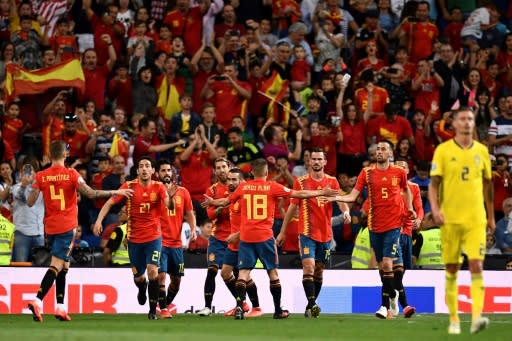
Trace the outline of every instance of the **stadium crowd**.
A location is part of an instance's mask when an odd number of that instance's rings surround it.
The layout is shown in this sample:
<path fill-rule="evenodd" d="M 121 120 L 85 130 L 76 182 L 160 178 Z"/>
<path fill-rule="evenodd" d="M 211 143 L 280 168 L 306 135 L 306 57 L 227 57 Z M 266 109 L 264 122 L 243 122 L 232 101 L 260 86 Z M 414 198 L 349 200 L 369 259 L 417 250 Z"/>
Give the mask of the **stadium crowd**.
<path fill-rule="evenodd" d="M 470 106 L 476 114 L 475 138 L 489 147 L 492 156 L 497 232 L 488 235 L 488 254 L 512 254 L 512 85 L 512 4 L 506 0 L 485 1 L 305 0 L 175 0 L 32 0 L 0 0 L 0 88 L 1 96 L 0 195 L 2 216 L 13 223 L 14 248 L 1 249 L 12 253 L 12 261 L 27 262 L 33 247 L 45 245 L 43 226 L 44 206 L 41 198 L 30 208 L 24 200 L 31 188 L 24 176 L 49 166 L 49 142 L 62 139 L 68 146 L 67 166 L 75 168 L 93 189 L 114 190 L 136 175 L 134 166 L 142 155 L 173 160 L 177 181 L 190 192 L 198 228 L 198 239 L 190 242 L 191 228 L 185 221 L 182 236 L 184 249 L 205 250 L 214 221 L 200 205 L 208 188 L 215 182 L 214 159 L 224 157 L 247 174 L 252 161 L 263 156 L 270 164 L 270 179 L 289 187 L 310 169 L 310 150 L 322 147 L 327 157 L 326 173 L 337 178 L 341 189 L 350 194 L 361 168 L 375 161 L 376 142 L 387 139 L 395 145 L 394 160 L 407 162 L 410 180 L 420 187 L 424 213 L 430 212 L 427 196 L 430 164 L 436 145 L 453 137 L 451 110 L 461 106 Z M 75 241 L 76 247 L 105 247 L 113 230 L 127 219 L 122 205 L 114 205 L 103 220 L 104 235 L 96 238 L 91 230 L 105 201 L 79 198 L 79 220 L 82 236 Z M 344 223 L 343 214 L 334 204 L 333 229 L 336 252 L 350 253 L 365 218 L 360 214 L 365 193 L 351 207 L 352 222 Z M 35 93 L 21 87 L 12 95 L 19 70 L 46 77 L 46 88 Z M 79 58 L 82 81 L 62 82 L 59 70 Z M 281 252 L 298 252 L 297 218 L 291 222 Z M 289 202 L 281 199 L 276 210 L 273 232 L 277 237 Z M 415 230 L 413 238 L 428 239 Z"/>

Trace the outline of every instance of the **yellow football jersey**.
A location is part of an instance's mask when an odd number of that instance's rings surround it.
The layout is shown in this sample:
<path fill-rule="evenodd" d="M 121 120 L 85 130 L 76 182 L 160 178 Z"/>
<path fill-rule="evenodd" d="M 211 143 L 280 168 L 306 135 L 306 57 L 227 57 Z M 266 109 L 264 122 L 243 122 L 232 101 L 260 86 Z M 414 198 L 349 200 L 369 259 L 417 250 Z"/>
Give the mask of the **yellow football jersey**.
<path fill-rule="evenodd" d="M 440 208 L 445 218 L 445 224 L 464 224 L 481 226 L 481 224 L 486 222 L 486 215 L 484 203 L 483 186 L 483 179 L 491 179 L 492 175 L 490 159 L 487 147 L 480 143 L 475 141 L 470 148 L 465 149 L 460 146 L 452 138 L 437 147 L 434 153 L 430 175 L 433 176 L 441 176 L 442 180 L 440 190 Z"/>

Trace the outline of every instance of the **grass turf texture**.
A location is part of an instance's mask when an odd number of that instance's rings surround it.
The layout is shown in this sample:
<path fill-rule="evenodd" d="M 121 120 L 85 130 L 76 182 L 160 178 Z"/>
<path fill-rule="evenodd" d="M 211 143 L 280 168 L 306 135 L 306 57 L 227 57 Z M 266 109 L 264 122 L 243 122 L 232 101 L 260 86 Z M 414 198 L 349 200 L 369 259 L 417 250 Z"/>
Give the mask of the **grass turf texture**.
<path fill-rule="evenodd" d="M 50 315 L 43 315 L 44 323 L 33 322 L 31 315 L 0 315 L 0 340 L 53 340 L 119 340 L 147 340 L 176 339 L 213 341 L 218 340 L 262 340 L 266 341 L 277 340 L 376 340 L 380 341 L 421 340 L 433 341 L 446 339 L 508 341 L 512 340 L 512 314 L 487 315 L 491 320 L 490 328 L 474 336 L 469 333 L 470 323 L 470 315 L 461 315 L 461 335 L 457 336 L 447 335 L 448 315 L 417 315 L 410 319 L 405 319 L 401 316 L 392 320 L 380 320 L 373 316 L 352 314 L 336 315 L 323 314 L 317 319 L 306 319 L 301 315 L 293 315 L 287 320 L 274 320 L 268 314 L 263 317 L 239 321 L 221 316 L 202 317 L 185 314 L 180 314 L 169 320 L 149 321 L 146 315 L 125 314 L 115 315 L 72 315 L 72 322 L 59 322 Z"/>

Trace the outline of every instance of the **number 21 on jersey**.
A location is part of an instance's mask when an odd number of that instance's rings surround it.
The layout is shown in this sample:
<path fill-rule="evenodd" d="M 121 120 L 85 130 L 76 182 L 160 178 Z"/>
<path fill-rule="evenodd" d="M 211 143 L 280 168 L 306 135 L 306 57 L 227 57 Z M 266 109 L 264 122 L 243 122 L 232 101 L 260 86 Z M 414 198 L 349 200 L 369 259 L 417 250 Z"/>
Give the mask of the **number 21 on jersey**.
<path fill-rule="evenodd" d="M 248 220 L 261 220 L 266 219 L 268 215 L 267 208 L 267 195 L 254 194 L 254 195 L 250 194 L 246 194 L 242 196 L 246 203 L 246 212 Z"/>

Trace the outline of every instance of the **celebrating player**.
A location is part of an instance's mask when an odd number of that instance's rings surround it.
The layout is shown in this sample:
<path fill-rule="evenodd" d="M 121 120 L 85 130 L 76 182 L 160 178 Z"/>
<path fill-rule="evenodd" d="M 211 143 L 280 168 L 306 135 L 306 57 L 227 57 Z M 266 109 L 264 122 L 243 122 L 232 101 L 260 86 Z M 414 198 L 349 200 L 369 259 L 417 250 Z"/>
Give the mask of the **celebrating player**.
<path fill-rule="evenodd" d="M 455 130 L 455 137 L 439 145 L 435 150 L 430 175 L 429 196 L 434 222 L 441 226 L 441 241 L 442 259 L 446 267 L 446 302 L 449 310 L 450 322 L 448 330 L 448 334 L 460 334 L 460 324 L 458 314 L 458 298 L 457 275 L 461 262 L 461 249 L 468 255 L 471 280 L 472 316 L 471 333 L 476 333 L 488 327 L 489 319 L 481 316 L 484 302 L 484 288 L 482 275 L 486 244 L 486 224 L 491 233 L 494 233 L 495 226 L 490 158 L 486 147 L 473 139 L 475 124 L 474 112 L 467 108 L 461 108 L 452 114 L 453 120 L 452 124 Z M 465 196 L 461 201 L 461 194 Z"/>
<path fill-rule="evenodd" d="M 206 196 L 207 202 L 219 206 L 240 200 L 241 206 L 240 240 L 239 253 L 239 277 L 236 283 L 237 295 L 237 307 L 234 318 L 238 320 L 244 319 L 243 303 L 245 298 L 247 285 L 250 278 L 250 273 L 259 258 L 267 271 L 270 281 L 270 290 L 273 297 L 275 311 L 273 315 L 274 319 L 288 318 L 288 311 L 281 308 L 281 286 L 277 270 L 278 260 L 276 247 L 272 229 L 276 199 L 289 197 L 303 199 L 318 196 L 334 196 L 339 192 L 329 188 L 313 191 L 303 190 L 299 191 L 291 190 L 275 182 L 266 180 L 268 173 L 268 165 L 265 159 L 257 159 L 252 164 L 252 171 L 254 179 L 244 183 L 228 198 L 213 201 L 210 197 Z"/>
<path fill-rule="evenodd" d="M 169 160 L 165 159 L 161 159 L 158 163 L 158 176 L 161 182 L 170 185 L 168 192 L 170 199 L 172 208 L 162 207 L 161 210 L 160 220 L 162 232 L 162 251 L 160 260 L 159 277 L 160 288 L 159 295 L 160 317 L 165 318 L 173 317 L 167 307 L 172 303 L 180 288 L 181 278 L 184 274 L 184 260 L 181 237 L 183 218 L 190 224 L 191 232 L 190 241 L 196 240 L 196 220 L 193 212 L 191 196 L 186 188 L 176 185 L 175 181 L 174 170 Z M 166 294 L 165 285 L 167 272 L 170 276 L 170 284 Z"/>
<path fill-rule="evenodd" d="M 239 201 L 230 204 L 229 208 L 230 214 L 230 219 L 231 233 L 227 238 L 228 245 L 224 257 L 223 264 L 221 270 L 221 275 L 225 283 L 229 290 L 236 299 L 236 283 L 238 272 L 235 276 L 234 270 L 238 271 L 238 256 L 240 233 L 241 209 Z M 244 302 L 243 307 L 244 312 L 248 312 L 247 317 L 255 317 L 262 316 L 263 312 L 259 305 L 259 301 L 256 284 L 250 278 L 246 286 L 248 295 L 252 304 L 252 309 L 249 313 L 248 305 Z M 244 180 L 242 171 L 238 168 L 233 168 L 228 171 L 227 180 L 230 193 L 233 193 Z M 236 307 L 225 313 L 225 316 L 234 316 L 236 311 Z"/>
<path fill-rule="evenodd" d="M 116 195 L 129 197 L 133 191 L 129 189 L 123 189 L 112 191 L 94 190 L 89 187 L 75 169 L 66 168 L 64 162 L 67 156 L 67 145 L 62 141 L 53 141 L 50 146 L 51 167 L 35 174 L 35 181 L 32 186 L 32 190 L 27 199 L 28 206 L 33 207 L 41 191 L 43 196 L 45 208 L 44 224 L 52 255 L 50 266 L 43 278 L 36 297 L 27 307 L 32 311 L 34 321 L 42 322 L 43 318 L 41 312 L 42 300 L 56 281 L 57 308 L 54 316 L 61 321 L 71 321 L 64 306 L 64 299 L 67 273 L 70 265 L 70 255 L 78 222 L 77 191 L 90 198 L 104 198 Z M 32 182 L 34 175 L 23 174 L 28 184 Z"/>
<path fill-rule="evenodd" d="M 407 183 L 407 176 L 403 168 L 390 164 L 390 159 L 392 155 L 393 145 L 388 141 L 383 140 L 377 144 L 376 154 L 377 164 L 364 168 L 359 175 L 356 183 L 350 194 L 328 199 L 353 203 L 365 186 L 368 188 L 368 192 L 370 208 L 368 212 L 368 227 L 370 231 L 370 239 L 379 267 L 383 286 L 382 305 L 376 313 L 377 318 L 393 318 L 390 309 L 390 299 L 395 299 L 396 295 L 394 284 L 393 260 L 398 257 L 400 233 L 402 223 L 403 201 L 407 202 L 407 209 L 411 219 L 417 218 L 412 205 L 412 196 Z"/>
<path fill-rule="evenodd" d="M 161 230 L 160 225 L 161 205 L 162 201 L 166 207 L 172 208 L 168 192 L 176 190 L 169 184 L 165 185 L 151 179 L 155 171 L 151 158 L 144 156 L 137 161 L 137 176 L 135 180 L 125 182 L 120 189 L 133 189 L 133 196 L 128 198 L 126 204 L 128 217 L 127 234 L 129 258 L 134 274 L 134 281 L 139 291 L 137 297 L 139 305 L 144 305 L 147 299 L 146 290 L 148 291 L 150 308 L 147 319 L 157 320 L 156 310 L 159 294 L 158 270 L 162 244 Z M 114 204 L 118 204 L 124 199 L 120 196 L 113 196 L 103 206 L 94 225 L 94 234 L 99 235 L 102 230 L 102 221 Z M 144 275 L 147 269 L 149 285 Z"/>
<path fill-rule="evenodd" d="M 198 316 L 209 316 L 212 312 L 211 308 L 215 289 L 215 278 L 223 263 L 223 259 L 227 246 L 226 240 L 230 233 L 229 208 L 227 207 L 211 207 L 207 209 L 208 217 L 213 222 L 212 234 L 209 239 L 207 253 L 207 262 L 208 268 L 204 286 L 205 307 L 198 312 Z M 228 197 L 229 192 L 227 181 L 227 173 L 229 169 L 229 161 L 224 158 L 217 158 L 214 162 L 215 174 L 217 182 L 208 188 L 206 195 L 215 199 Z"/>
<path fill-rule="evenodd" d="M 332 239 L 332 226 L 331 222 L 332 212 L 332 204 L 322 202 L 316 198 L 307 199 L 292 199 L 284 219 L 283 225 L 276 241 L 280 247 L 284 241 L 289 222 L 295 213 L 296 209 L 299 208 L 300 244 L 300 251 L 303 268 L 303 278 L 302 282 L 308 303 L 305 312 L 306 318 L 319 316 L 320 308 L 316 303 L 322 284 L 324 267 L 329 258 Z M 311 170 L 307 175 L 297 178 L 294 183 L 293 190 L 314 190 L 324 188 L 328 186 L 336 190 L 340 189 L 338 182 L 335 178 L 324 173 L 324 168 L 327 162 L 324 151 L 319 148 L 313 148 L 311 152 Z M 338 206 L 343 213 L 345 224 L 351 221 L 348 204 L 339 202 Z"/>

